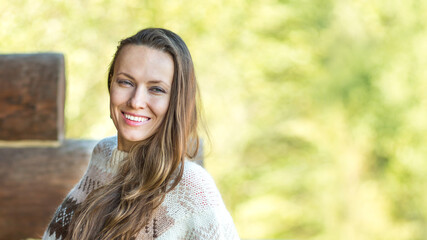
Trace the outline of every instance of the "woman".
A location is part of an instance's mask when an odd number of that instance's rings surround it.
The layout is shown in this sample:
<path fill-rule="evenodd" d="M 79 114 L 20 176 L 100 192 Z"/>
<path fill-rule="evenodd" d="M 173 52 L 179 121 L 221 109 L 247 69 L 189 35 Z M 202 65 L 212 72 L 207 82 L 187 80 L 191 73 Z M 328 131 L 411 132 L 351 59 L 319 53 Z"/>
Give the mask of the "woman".
<path fill-rule="evenodd" d="M 110 114 L 118 133 L 116 137 L 107 138 L 99 142 L 94 149 L 87 171 L 78 184 L 73 188 L 55 214 L 44 235 L 43 239 L 181 239 L 239 239 L 233 222 L 212 179 L 204 169 L 185 159 L 194 157 L 198 149 L 196 93 L 197 85 L 191 56 L 183 40 L 177 35 L 168 30 L 151 28 L 142 30 L 135 35 L 121 41 L 109 69 L 108 84 L 110 95 Z"/>

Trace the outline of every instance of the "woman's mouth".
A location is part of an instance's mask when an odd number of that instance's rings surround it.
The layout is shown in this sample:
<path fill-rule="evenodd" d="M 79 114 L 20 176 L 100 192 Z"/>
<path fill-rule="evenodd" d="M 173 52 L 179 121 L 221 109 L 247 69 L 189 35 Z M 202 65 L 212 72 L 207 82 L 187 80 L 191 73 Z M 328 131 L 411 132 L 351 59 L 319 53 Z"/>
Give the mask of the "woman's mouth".
<path fill-rule="evenodd" d="M 126 122 L 127 123 L 131 125 L 140 125 L 144 123 L 145 123 L 150 120 L 150 118 L 142 116 L 138 116 L 129 114 L 124 112 L 122 112 L 122 116 L 123 116 Z"/>

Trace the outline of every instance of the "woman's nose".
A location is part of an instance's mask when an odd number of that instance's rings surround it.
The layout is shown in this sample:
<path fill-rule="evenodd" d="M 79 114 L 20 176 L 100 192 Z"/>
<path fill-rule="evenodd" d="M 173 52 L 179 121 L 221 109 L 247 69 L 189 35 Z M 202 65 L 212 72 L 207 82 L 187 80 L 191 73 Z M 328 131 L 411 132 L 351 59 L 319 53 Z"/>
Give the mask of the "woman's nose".
<path fill-rule="evenodd" d="M 133 93 L 133 94 L 129 100 L 128 103 L 130 106 L 131 107 L 135 109 L 145 108 L 147 107 L 148 95 L 144 88 L 136 88 Z"/>

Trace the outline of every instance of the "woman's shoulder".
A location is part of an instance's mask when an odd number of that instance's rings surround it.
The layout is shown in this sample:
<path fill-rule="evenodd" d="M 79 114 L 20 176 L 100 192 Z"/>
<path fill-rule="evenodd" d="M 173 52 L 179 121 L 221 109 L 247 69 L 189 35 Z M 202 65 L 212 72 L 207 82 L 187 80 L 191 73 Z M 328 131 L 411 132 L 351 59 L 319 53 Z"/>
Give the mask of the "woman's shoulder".
<path fill-rule="evenodd" d="M 219 191 L 211 175 L 203 168 L 199 165 L 190 161 L 186 161 L 184 165 L 184 172 L 181 180 L 174 190 L 167 194 L 162 206 L 157 213 L 158 221 L 165 221 L 174 222 L 174 225 L 163 235 L 161 239 L 172 239 L 179 235 L 183 239 L 196 239 L 196 236 L 204 236 L 203 239 L 239 239 L 237 232 L 236 232 L 232 218 L 225 206 Z"/>
<path fill-rule="evenodd" d="M 182 202 L 188 202 L 188 207 L 196 209 L 205 208 L 209 208 L 217 206 L 222 206 L 223 204 L 222 198 L 213 178 L 204 168 L 197 164 L 193 162 L 187 160 L 184 164 L 184 170 L 183 175 L 181 180 L 173 192 L 174 192 L 175 198 L 177 198 Z"/>
<path fill-rule="evenodd" d="M 101 139 L 98 143 L 97 143 L 94 149 L 94 153 L 100 153 L 100 152 L 104 153 L 112 150 L 117 147 L 117 136 L 112 136 Z"/>
<path fill-rule="evenodd" d="M 207 172 L 205 168 L 204 168 L 198 164 L 190 160 L 185 160 L 184 165 L 183 179 L 189 181 L 201 181 L 205 182 L 206 181 L 212 183 L 210 184 L 214 184 L 214 181 L 211 175 Z"/>
<path fill-rule="evenodd" d="M 96 165 L 94 166 L 104 167 L 106 163 L 111 157 L 115 148 L 117 148 L 117 138 L 116 136 L 112 136 L 100 140 L 96 145 L 93 150 L 90 163 L 91 164 Z"/>
<path fill-rule="evenodd" d="M 190 183 L 198 185 L 202 188 L 213 188 L 217 189 L 214 180 L 211 175 L 207 172 L 205 168 L 194 162 L 187 160 L 184 163 L 184 168 L 183 177 L 182 179 L 183 183 Z"/>

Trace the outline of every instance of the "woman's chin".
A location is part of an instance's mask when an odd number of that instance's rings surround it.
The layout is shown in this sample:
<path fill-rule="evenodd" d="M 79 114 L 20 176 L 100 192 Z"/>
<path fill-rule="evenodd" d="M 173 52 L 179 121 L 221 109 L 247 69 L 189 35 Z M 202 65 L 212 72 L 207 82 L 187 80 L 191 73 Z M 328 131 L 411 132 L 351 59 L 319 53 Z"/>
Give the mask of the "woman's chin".
<path fill-rule="evenodd" d="M 128 138 L 124 138 L 124 141 L 134 144 L 140 142 L 144 140 L 146 138 L 136 137 L 126 137 Z"/>
<path fill-rule="evenodd" d="M 122 134 L 122 138 L 126 141 L 133 142 L 140 142 L 147 139 L 148 137 L 149 139 L 149 135 L 145 135 L 145 134 L 141 136 L 141 135 L 128 134 L 124 134 L 123 136 Z"/>
<path fill-rule="evenodd" d="M 126 148 L 129 148 L 135 144 L 142 141 L 147 138 L 142 136 L 138 136 L 123 134 L 118 133 L 118 142 L 120 146 L 126 146 Z"/>

